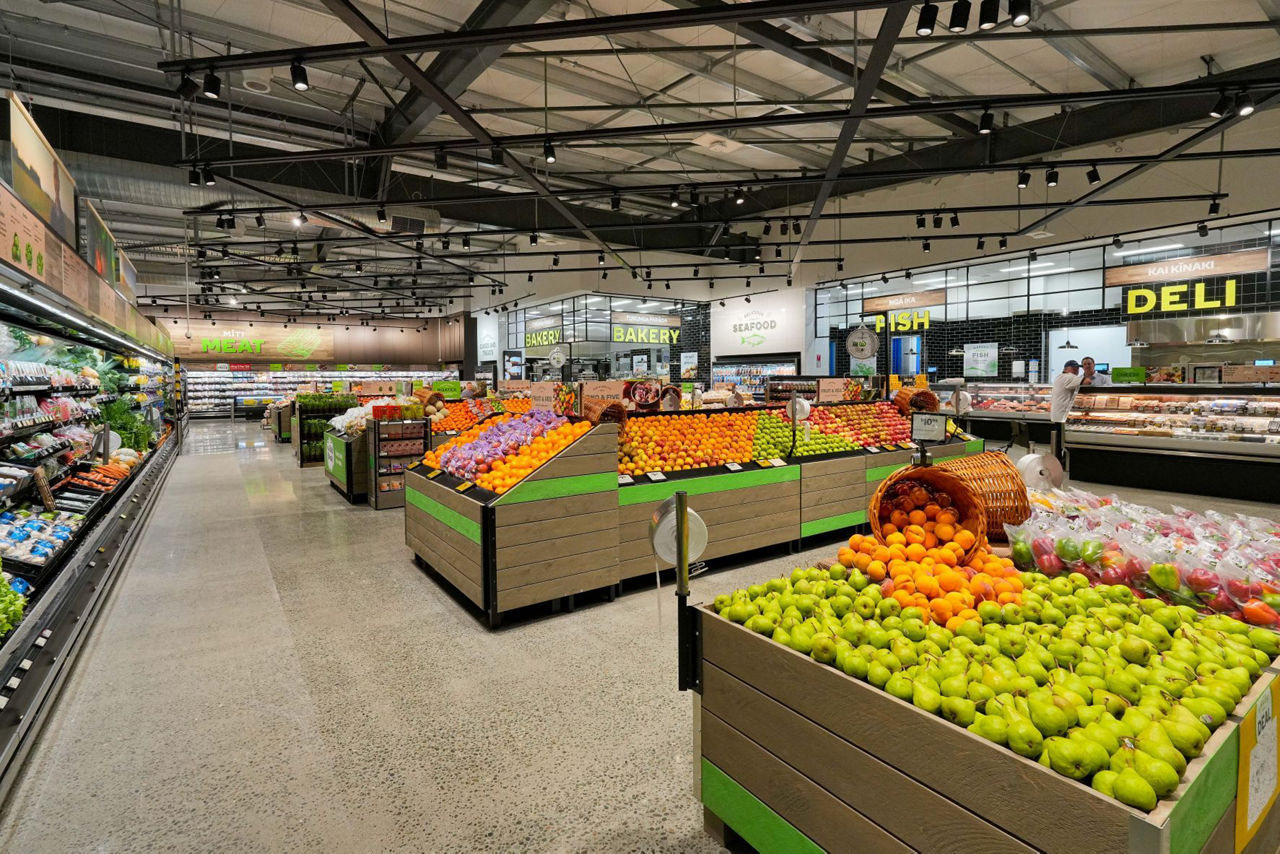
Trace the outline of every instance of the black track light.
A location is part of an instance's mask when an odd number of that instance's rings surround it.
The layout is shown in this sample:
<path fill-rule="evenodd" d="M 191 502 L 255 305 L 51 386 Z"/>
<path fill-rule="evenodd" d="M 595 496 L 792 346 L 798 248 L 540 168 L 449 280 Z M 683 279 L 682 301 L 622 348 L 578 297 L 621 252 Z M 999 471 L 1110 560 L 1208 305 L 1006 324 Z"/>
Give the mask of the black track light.
<path fill-rule="evenodd" d="M 781 244 L 775 244 L 775 258 L 781 259 L 783 256 Z"/>
<path fill-rule="evenodd" d="M 670 281 L 666 281 L 664 284 L 666 290 L 671 290 L 671 286 Z"/>
<path fill-rule="evenodd" d="M 953 211 L 950 216 L 950 224 L 952 228 L 958 228 L 960 225 L 960 220 L 959 216 L 957 212 Z"/>
<path fill-rule="evenodd" d="M 943 218 L 940 212 L 935 212 L 932 217 L 932 225 L 934 229 L 940 229 L 942 225 Z"/>
<path fill-rule="evenodd" d="M 801 234 L 801 228 L 800 223 L 798 219 L 792 219 L 792 229 L 795 236 L 799 237 Z"/>
<path fill-rule="evenodd" d="M 672 209 L 679 207 L 679 201 L 678 188 L 673 188 L 670 194 L 669 201 L 669 205 Z"/>
<path fill-rule="evenodd" d="M 597 260 L 597 264 L 602 267 L 605 263 L 605 256 L 603 252 L 598 253 Z"/>
<path fill-rule="evenodd" d="M 504 162 L 503 150 L 500 146 L 495 144 L 490 147 L 490 160 L 493 165 L 500 165 Z"/>
<path fill-rule="evenodd" d="M 743 187 L 740 185 L 735 188 L 733 197 L 735 204 L 742 205 L 745 201 L 745 195 Z"/>
<path fill-rule="evenodd" d="M 451 239 L 447 236 L 443 236 L 441 244 L 442 251 L 447 252 L 449 251 L 451 244 Z"/>
<path fill-rule="evenodd" d="M 475 285 L 475 277 L 474 273 L 468 273 L 468 285 Z"/>
<path fill-rule="evenodd" d="M 527 282 L 532 284 L 534 280 L 534 276 L 532 272 L 527 273 Z"/>
<path fill-rule="evenodd" d="M 1090 185 L 1095 185 L 1101 182 L 1101 178 L 1100 173 L 1096 166 L 1091 164 L 1090 168 L 1087 170 L 1086 175 L 1087 180 Z"/>
<path fill-rule="evenodd" d="M 926 2 L 921 9 L 918 20 L 916 30 L 918 36 L 927 36 L 932 35 L 935 27 L 938 15 L 938 6 L 931 2 Z"/>
<path fill-rule="evenodd" d="M 928 253 L 931 251 L 931 244 L 929 240 L 924 240 L 922 246 L 923 252 Z"/>
<path fill-rule="evenodd" d="M 1000 0 L 982 0 L 979 13 L 979 30 L 988 30 L 992 29 L 997 25 L 1000 14 Z"/>
<path fill-rule="evenodd" d="M 714 289 L 715 285 L 715 281 L 713 278 L 709 280 L 709 289 Z"/>
<path fill-rule="evenodd" d="M 1121 249 L 1125 246 L 1123 239 L 1119 235 L 1113 236 L 1112 244 L 1115 249 Z"/>
<path fill-rule="evenodd" d="M 646 282 L 646 290 L 651 291 L 652 291 L 652 283 L 653 282 L 650 281 Z"/>
<path fill-rule="evenodd" d="M 421 238 L 415 241 L 414 246 L 415 251 L 422 252 L 424 247 L 424 242 Z"/>
<path fill-rule="evenodd" d="M 994 129 L 995 116 L 989 110 L 985 110 L 980 118 L 979 133 L 985 135 L 991 134 Z"/>
<path fill-rule="evenodd" d="M 379 207 L 377 210 L 377 219 L 380 224 L 385 224 L 387 221 L 387 216 L 385 207 Z"/>
<path fill-rule="evenodd" d="M 1222 118 L 1230 113 L 1231 107 L 1231 103 L 1226 93 L 1222 92 L 1208 114 L 1215 119 Z"/>
<path fill-rule="evenodd" d="M 212 99 L 216 99 L 220 96 L 221 81 L 218 75 L 214 71 L 210 70 L 205 73 L 203 80 L 202 92 L 206 98 Z"/>
<path fill-rule="evenodd" d="M 745 302 L 749 304 L 751 303 L 751 298 L 749 295 L 745 297 Z"/>
<path fill-rule="evenodd" d="M 610 206 L 612 211 L 619 211 L 621 207 L 621 198 L 619 193 L 615 191 L 611 195 Z"/>
<path fill-rule="evenodd" d="M 1049 187 L 1056 187 L 1059 182 L 1059 171 L 1055 168 L 1049 168 L 1046 173 L 1046 185 Z"/>
<path fill-rule="evenodd" d="M 180 82 L 175 92 L 182 98 L 190 100 L 196 96 L 200 91 L 200 87 L 190 75 L 188 71 L 184 70 L 182 74 Z"/>
<path fill-rule="evenodd" d="M 307 223 L 308 219 L 304 211 L 298 211 L 293 218 L 292 222 L 295 228 L 299 227 Z"/>
<path fill-rule="evenodd" d="M 1017 185 L 1019 189 L 1026 189 L 1029 185 L 1031 178 L 1030 172 L 1026 170 L 1020 170 L 1017 177 Z"/>
<path fill-rule="evenodd" d="M 469 235 L 464 235 L 462 239 L 462 248 L 465 250 L 469 250 L 471 247 L 471 241 Z"/>
<path fill-rule="evenodd" d="M 647 280 L 652 278 L 652 268 L 646 268 L 644 275 L 645 279 Z"/>
<path fill-rule="evenodd" d="M 720 300 L 719 303 L 719 304 L 721 307 L 725 307 L 726 304 L 724 300 Z"/>
<path fill-rule="evenodd" d="M 789 222 L 785 219 L 780 220 L 780 236 L 787 236 L 789 233 Z"/>
<path fill-rule="evenodd" d="M 882 283 L 887 285 L 889 282 L 889 278 L 887 273 L 882 273 L 881 279 Z"/>
<path fill-rule="evenodd" d="M 948 26 L 949 31 L 956 34 L 964 32 L 967 28 L 971 10 L 971 0 L 955 0 L 952 6 Z"/>
<path fill-rule="evenodd" d="M 295 59 L 291 64 L 290 69 L 291 77 L 293 88 L 297 91 L 307 91 L 310 87 L 307 70 L 300 61 Z"/>
<path fill-rule="evenodd" d="M 1018 27 L 1026 26 L 1031 21 L 1032 15 L 1032 4 L 1031 0 L 1009 0 L 1009 10 L 1012 25 Z"/>
<path fill-rule="evenodd" d="M 696 278 L 699 274 L 700 269 L 698 266 L 694 266 L 692 270 L 692 276 Z"/>
<path fill-rule="evenodd" d="M 761 263 L 758 268 L 758 271 L 759 275 L 765 275 L 765 267 L 763 263 Z"/>
<path fill-rule="evenodd" d="M 531 246 L 538 246 L 538 233 L 535 231 L 530 233 L 529 242 Z"/>
<path fill-rule="evenodd" d="M 1209 235 L 1209 230 L 1207 224 L 1203 222 L 1199 222 L 1197 225 L 1197 231 L 1198 235 L 1202 238 L 1207 238 Z"/>
<path fill-rule="evenodd" d="M 1216 216 L 1220 214 L 1221 209 L 1221 205 L 1217 197 L 1214 197 L 1211 201 L 1208 212 L 1208 216 Z"/>
<path fill-rule="evenodd" d="M 603 270 L 601 273 L 601 279 L 603 280 L 607 280 L 608 276 L 608 270 Z"/>
<path fill-rule="evenodd" d="M 922 213 L 918 213 L 915 220 L 917 229 L 924 229 L 926 226 L 926 216 Z"/>
<path fill-rule="evenodd" d="M 558 253 L 553 256 L 553 266 L 558 267 L 560 264 L 560 257 Z"/>
<path fill-rule="evenodd" d="M 434 160 L 436 169 L 443 170 L 448 169 L 448 154 L 447 150 L 441 149 L 434 152 Z"/>
<path fill-rule="evenodd" d="M 1247 91 L 1242 90 L 1235 98 L 1234 107 L 1235 114 L 1241 117 L 1247 117 L 1253 114 L 1256 109 L 1254 102 L 1252 98 Z"/>
<path fill-rule="evenodd" d="M 976 246 L 976 250 L 980 252 L 985 251 L 986 244 L 985 237 L 979 237 Z"/>
<path fill-rule="evenodd" d="M 772 224 L 770 220 L 766 220 L 762 232 L 762 236 L 769 236 L 772 231 Z"/>
<path fill-rule="evenodd" d="M 760 261 L 762 257 L 761 253 L 761 249 L 758 245 L 755 250 L 754 256 L 754 260 Z"/>
<path fill-rule="evenodd" d="M 1006 250 L 1008 247 L 1008 238 L 1004 236 L 1000 236 L 998 245 L 1000 250 Z"/>
<path fill-rule="evenodd" d="M 1030 250 L 1028 257 L 1029 263 L 1035 263 L 1038 259 L 1038 254 L 1036 250 Z"/>
<path fill-rule="evenodd" d="M 363 264 L 361 261 L 357 261 L 354 268 L 356 273 L 363 273 Z"/>
<path fill-rule="evenodd" d="M 904 271 L 904 276 L 907 281 L 911 280 L 913 275 L 911 271 L 908 269 Z"/>
<path fill-rule="evenodd" d="M 844 258 L 839 258 L 837 262 L 836 268 L 837 272 L 844 272 Z"/>
<path fill-rule="evenodd" d="M 546 163 L 553 164 L 556 162 L 556 156 L 555 151 L 550 139 L 545 139 L 543 147 L 543 155 Z"/>
<path fill-rule="evenodd" d="M 257 228 L 265 228 L 265 219 L 262 213 L 260 212 L 255 215 L 254 221 Z"/>
<path fill-rule="evenodd" d="M 199 170 L 195 168 L 191 168 L 188 172 L 188 182 L 190 186 L 201 186 L 201 176 Z"/>
<path fill-rule="evenodd" d="M 197 260 L 203 260 L 207 258 L 207 250 L 203 248 L 197 248 L 196 254 Z"/>
<path fill-rule="evenodd" d="M 207 166 L 201 170 L 202 183 L 207 187 L 215 186 L 216 180 L 211 170 Z"/>
<path fill-rule="evenodd" d="M 749 277 L 745 279 L 745 287 L 749 289 L 751 286 L 751 280 Z"/>

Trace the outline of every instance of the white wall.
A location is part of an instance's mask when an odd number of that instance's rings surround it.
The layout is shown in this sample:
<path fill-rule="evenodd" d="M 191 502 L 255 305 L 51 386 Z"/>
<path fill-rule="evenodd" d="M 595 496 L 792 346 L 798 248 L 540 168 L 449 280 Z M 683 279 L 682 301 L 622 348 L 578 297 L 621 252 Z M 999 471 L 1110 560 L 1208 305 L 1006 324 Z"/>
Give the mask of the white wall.
<path fill-rule="evenodd" d="M 1042 366 L 1041 373 L 1046 382 L 1061 373 L 1063 364 L 1070 359 L 1080 361 L 1089 355 L 1099 363 L 1109 363 L 1111 367 L 1131 367 L 1131 349 L 1127 346 L 1127 332 L 1124 324 L 1114 326 L 1049 329 L 1049 362 L 1047 370 Z M 1068 339 L 1080 349 L 1074 350 L 1057 349 Z"/>
<path fill-rule="evenodd" d="M 711 304 L 711 351 L 713 359 L 723 356 L 788 353 L 803 353 L 806 348 L 806 337 L 811 336 L 805 313 L 805 289 L 795 287 L 753 296 L 751 304 L 740 298 L 729 300 L 724 308 L 716 301 Z"/>

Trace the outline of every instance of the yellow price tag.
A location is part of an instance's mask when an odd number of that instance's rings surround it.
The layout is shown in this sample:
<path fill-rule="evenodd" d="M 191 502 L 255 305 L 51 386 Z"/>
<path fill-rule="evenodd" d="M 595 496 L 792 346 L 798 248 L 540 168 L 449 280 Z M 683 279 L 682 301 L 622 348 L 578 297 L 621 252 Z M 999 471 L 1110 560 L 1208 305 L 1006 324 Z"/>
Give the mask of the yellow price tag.
<path fill-rule="evenodd" d="M 466 491 L 475 486 L 472 482 L 467 481 L 462 483 L 455 487 L 455 490 L 461 493 Z"/>
<path fill-rule="evenodd" d="M 442 470 L 436 469 L 426 474 L 427 479 L 434 479 L 438 477 L 442 474 Z"/>

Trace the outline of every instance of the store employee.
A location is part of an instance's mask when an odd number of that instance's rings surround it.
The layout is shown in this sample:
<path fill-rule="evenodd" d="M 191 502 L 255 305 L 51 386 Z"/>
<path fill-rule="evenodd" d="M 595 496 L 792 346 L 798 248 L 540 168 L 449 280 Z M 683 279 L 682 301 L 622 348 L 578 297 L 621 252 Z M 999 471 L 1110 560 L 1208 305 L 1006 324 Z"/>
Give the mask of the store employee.
<path fill-rule="evenodd" d="M 1054 379 L 1051 396 L 1051 420 L 1055 426 L 1051 432 L 1052 453 L 1059 461 L 1065 463 L 1065 451 L 1063 441 L 1063 426 L 1072 407 L 1078 390 L 1084 378 L 1080 375 L 1080 364 L 1074 360 L 1068 360 L 1065 364 L 1062 372 Z"/>
<path fill-rule="evenodd" d="M 1091 357 L 1085 357 L 1082 361 L 1081 365 L 1083 372 L 1081 379 L 1081 384 L 1096 387 L 1112 385 L 1111 377 L 1106 374 L 1096 372 L 1096 361 Z"/>

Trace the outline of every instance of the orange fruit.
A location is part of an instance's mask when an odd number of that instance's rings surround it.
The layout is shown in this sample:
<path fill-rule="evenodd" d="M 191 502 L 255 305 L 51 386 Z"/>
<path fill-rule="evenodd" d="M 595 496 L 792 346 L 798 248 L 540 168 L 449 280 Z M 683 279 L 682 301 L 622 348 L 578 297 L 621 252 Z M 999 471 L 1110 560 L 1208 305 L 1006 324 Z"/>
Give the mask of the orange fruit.
<path fill-rule="evenodd" d="M 917 525 L 910 525 L 905 532 L 905 543 L 923 543 L 925 536 L 923 528 Z"/>
<path fill-rule="evenodd" d="M 886 523 L 881 526 L 881 534 L 886 538 L 891 535 L 898 532 L 899 528 L 891 523 Z"/>
<path fill-rule="evenodd" d="M 902 532 L 895 532 L 886 536 L 885 539 L 886 544 L 891 545 L 905 545 L 908 541 L 906 534 Z"/>
<path fill-rule="evenodd" d="M 937 622 L 945 624 L 954 616 L 951 603 L 945 599 L 932 599 L 929 604 L 932 618 Z"/>
<path fill-rule="evenodd" d="M 896 529 L 900 529 L 908 523 L 908 514 L 901 510 L 894 510 L 890 515 L 889 521 Z"/>
<path fill-rule="evenodd" d="M 912 510 L 908 515 L 908 519 L 912 525 L 922 525 L 927 521 L 927 517 L 924 511 L 918 509 L 916 510 Z"/>
<path fill-rule="evenodd" d="M 955 524 L 959 519 L 959 514 L 953 507 L 940 510 L 936 518 L 939 523 Z"/>
<path fill-rule="evenodd" d="M 871 562 L 871 556 L 861 552 L 857 552 L 854 557 L 854 566 L 860 570 L 865 571 Z"/>
<path fill-rule="evenodd" d="M 975 545 L 977 539 L 973 532 L 963 528 L 958 530 L 952 540 L 964 549 L 967 550 Z"/>
<path fill-rule="evenodd" d="M 872 555 L 873 561 L 885 563 L 892 559 L 892 555 L 887 547 L 878 547 Z"/>
<path fill-rule="evenodd" d="M 878 582 L 884 580 L 886 573 L 886 568 L 884 562 L 877 560 L 872 560 L 866 569 L 866 574 L 870 580 Z"/>
<path fill-rule="evenodd" d="M 850 549 L 846 547 L 838 550 L 837 559 L 840 564 L 847 568 L 854 566 L 854 552 Z"/>
<path fill-rule="evenodd" d="M 936 519 L 937 516 L 941 509 L 937 504 L 931 502 L 924 507 L 924 512 L 927 518 L 931 520 Z"/>
<path fill-rule="evenodd" d="M 955 616 L 946 621 L 946 628 L 953 632 L 958 632 L 959 628 L 966 622 L 965 618 L 959 616 Z"/>
<path fill-rule="evenodd" d="M 909 560 L 916 561 L 920 561 L 926 554 L 926 550 L 925 546 L 919 543 L 911 543 L 906 548 L 906 555 Z"/>
<path fill-rule="evenodd" d="M 964 576 L 953 570 L 949 570 L 939 574 L 937 577 L 938 582 L 942 590 L 950 592 L 959 590 L 964 586 L 965 582 Z"/>

